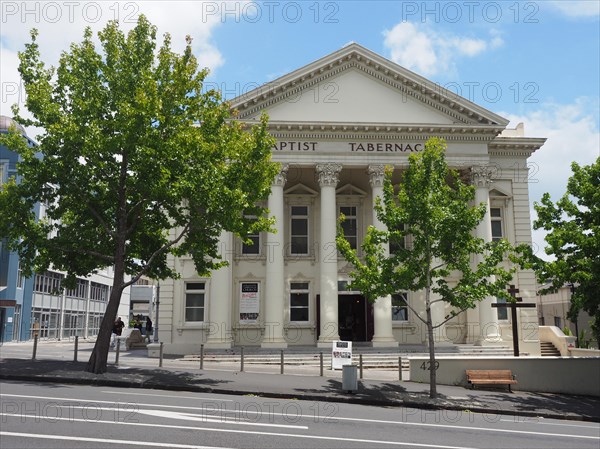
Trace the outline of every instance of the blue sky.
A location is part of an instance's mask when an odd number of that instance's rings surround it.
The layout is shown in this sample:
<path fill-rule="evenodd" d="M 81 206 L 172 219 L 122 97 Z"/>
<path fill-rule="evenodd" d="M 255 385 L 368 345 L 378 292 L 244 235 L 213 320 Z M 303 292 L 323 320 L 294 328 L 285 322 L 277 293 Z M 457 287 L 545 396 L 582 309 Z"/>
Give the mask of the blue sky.
<path fill-rule="evenodd" d="M 160 1 L 87 2 L 36 2 L 2 1 L 1 48 L 1 94 L 0 113 L 11 116 L 10 105 L 24 100 L 17 72 L 17 51 L 22 50 L 31 27 L 40 29 L 41 48 L 46 62 L 55 63 L 61 50 L 68 48 L 70 42 L 80 40 L 85 26 L 98 30 L 116 16 L 129 29 L 142 12 L 164 32 L 172 33 L 175 48 L 182 49 L 186 33 L 194 37 L 194 49 L 201 62 L 213 71 L 207 81 L 214 87 L 221 87 L 229 98 L 285 74 L 332 52 L 353 41 L 426 77 L 511 120 L 511 126 L 524 121 L 526 136 L 549 138 L 547 144 L 529 160 L 537 171 L 530 184 L 531 201 L 538 200 L 546 190 L 556 198 L 564 192 L 571 160 L 588 165 L 600 155 L 600 44 L 600 1 L 465 1 L 435 2 L 413 1 L 273 1 L 267 2 L 237 1 L 170 2 Z M 542 233 L 535 233 L 534 238 L 541 244 Z"/>

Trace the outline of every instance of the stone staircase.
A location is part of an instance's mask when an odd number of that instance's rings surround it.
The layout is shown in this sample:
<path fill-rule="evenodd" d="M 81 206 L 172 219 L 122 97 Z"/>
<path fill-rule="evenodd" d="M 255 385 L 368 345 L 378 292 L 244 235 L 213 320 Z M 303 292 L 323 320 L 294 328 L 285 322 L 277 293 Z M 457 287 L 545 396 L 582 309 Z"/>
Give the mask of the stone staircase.
<path fill-rule="evenodd" d="M 561 355 L 560 351 L 556 348 L 552 342 L 540 342 L 541 350 L 541 354 L 542 356 L 553 357 L 560 357 Z"/>
<path fill-rule="evenodd" d="M 393 349 L 388 350 L 381 348 L 363 347 L 359 346 L 353 348 L 353 361 L 358 364 L 361 354 L 363 359 L 363 367 L 367 369 L 397 369 L 400 358 L 403 370 L 409 370 L 409 357 L 428 357 L 428 353 L 424 346 Z M 513 351 L 510 347 L 500 346 L 451 345 L 436 347 L 436 356 L 450 357 L 454 356 L 459 357 L 463 356 L 482 357 L 496 357 L 513 356 Z M 292 347 L 284 350 L 284 364 L 288 366 L 309 366 L 317 368 L 320 366 L 320 353 L 322 350 L 324 366 L 329 366 L 331 362 L 331 350 L 322 349 L 313 347 Z M 244 365 L 281 365 L 281 352 L 274 350 L 262 350 L 258 348 L 244 348 Z M 229 350 L 205 351 L 204 356 L 204 363 L 240 364 L 241 360 L 241 348 L 237 347 Z M 199 362 L 200 354 L 184 355 L 180 360 L 192 362 Z"/>

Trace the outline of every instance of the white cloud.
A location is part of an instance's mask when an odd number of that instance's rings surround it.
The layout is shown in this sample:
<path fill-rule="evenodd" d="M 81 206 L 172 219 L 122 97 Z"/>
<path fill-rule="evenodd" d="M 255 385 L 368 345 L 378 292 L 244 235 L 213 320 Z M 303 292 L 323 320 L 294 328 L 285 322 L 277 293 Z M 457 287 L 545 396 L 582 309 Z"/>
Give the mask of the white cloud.
<path fill-rule="evenodd" d="M 548 142 L 529 159 L 530 167 L 530 182 L 529 186 L 532 220 L 536 217 L 533 207 L 533 201 L 540 201 L 543 193 L 548 192 L 555 203 L 565 192 L 568 179 L 571 175 L 571 162 L 576 162 L 581 165 L 588 165 L 594 162 L 600 155 L 600 131 L 598 127 L 598 118 L 593 111 L 598 111 L 598 100 L 581 98 L 570 104 L 544 104 L 540 109 L 524 116 L 519 116 L 501 112 L 501 115 L 510 119 L 512 126 L 524 121 L 526 136 L 546 137 Z M 538 255 L 543 256 L 544 240 L 546 234 L 543 230 L 533 231 L 533 242 L 539 248 Z"/>
<path fill-rule="evenodd" d="M 496 48 L 502 45 L 503 41 L 497 31 L 492 30 L 490 33 L 492 37 L 489 41 L 478 38 L 463 37 L 445 33 L 439 33 L 435 31 L 425 23 L 418 24 L 409 22 L 401 22 L 389 30 L 384 31 L 384 44 L 390 51 L 390 56 L 393 61 L 405 67 L 418 72 L 426 76 L 430 76 L 439 73 L 447 72 L 453 65 L 455 59 L 461 57 L 474 57 L 491 48 Z"/>
<path fill-rule="evenodd" d="M 569 1 L 565 0 L 559 0 L 555 1 L 550 1 L 545 3 L 547 5 L 570 17 L 596 17 L 600 16 L 600 2 L 597 0 L 581 0 L 583 1 L 573 0 Z"/>
<path fill-rule="evenodd" d="M 25 43 L 30 41 L 29 33 L 32 28 L 37 28 L 39 32 L 38 41 L 43 60 L 49 65 L 56 65 L 61 52 L 67 49 L 70 43 L 81 41 L 85 27 L 90 26 L 95 34 L 106 25 L 108 20 L 119 19 L 123 30 L 127 31 L 134 27 L 139 14 L 145 14 L 158 29 L 157 36 L 160 45 L 164 33 L 171 33 L 173 50 L 181 52 L 185 45 L 185 36 L 190 35 L 193 39 L 193 49 L 201 67 L 209 67 L 213 72 L 224 64 L 224 58 L 212 40 L 215 29 L 225 20 L 237 20 L 230 14 L 226 15 L 218 9 L 220 4 L 210 1 L 185 2 L 181 1 L 102 2 L 2 2 L 2 25 L 0 37 L 1 47 L 1 77 L 2 95 L 0 99 L 0 114 L 12 116 L 10 106 L 16 102 L 23 104 L 22 93 L 15 93 L 15 86 L 20 86 L 20 80 L 17 70 L 18 64 L 17 51 L 23 51 Z"/>

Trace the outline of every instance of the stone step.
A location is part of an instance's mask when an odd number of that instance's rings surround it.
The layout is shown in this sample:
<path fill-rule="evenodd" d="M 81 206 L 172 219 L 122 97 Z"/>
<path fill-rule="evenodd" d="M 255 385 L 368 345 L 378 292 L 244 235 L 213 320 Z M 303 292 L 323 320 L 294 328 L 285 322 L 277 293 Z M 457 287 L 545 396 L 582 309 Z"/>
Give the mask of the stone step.
<path fill-rule="evenodd" d="M 540 342 L 541 354 L 544 357 L 560 357 L 561 355 L 560 351 L 556 348 L 552 342 Z"/>
<path fill-rule="evenodd" d="M 428 353 L 416 353 L 406 354 L 390 353 L 386 354 L 382 353 L 376 354 L 363 354 L 363 367 L 376 367 L 380 368 L 397 367 L 399 356 L 404 366 L 408 369 L 409 357 L 428 357 Z M 486 350 L 479 347 L 471 352 L 465 351 L 452 353 L 448 352 L 436 352 L 436 356 L 447 357 L 462 357 L 466 356 L 481 357 L 487 357 L 492 356 L 496 357 L 509 356 L 513 355 L 513 351 L 506 348 L 496 348 L 492 351 Z M 319 354 L 284 354 L 284 365 L 290 365 L 320 366 Z M 244 363 L 250 365 L 279 365 L 281 362 L 280 355 L 272 354 L 257 355 L 257 354 L 244 355 Z M 238 354 L 205 354 L 204 359 L 205 363 L 241 363 L 239 352 Z M 179 359 L 185 361 L 199 363 L 201 357 L 197 354 L 191 354 Z M 323 359 L 324 365 L 331 364 L 331 354 L 328 352 L 323 352 Z M 353 357 L 353 362 L 358 364 L 360 359 L 360 355 L 354 352 Z M 522 355 L 529 355 L 523 352 Z"/>

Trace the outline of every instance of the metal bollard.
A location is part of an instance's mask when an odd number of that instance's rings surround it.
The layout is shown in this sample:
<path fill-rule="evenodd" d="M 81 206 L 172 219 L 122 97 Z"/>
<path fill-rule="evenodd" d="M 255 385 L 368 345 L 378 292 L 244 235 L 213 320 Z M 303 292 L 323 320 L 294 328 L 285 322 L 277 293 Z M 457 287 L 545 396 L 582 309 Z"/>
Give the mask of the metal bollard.
<path fill-rule="evenodd" d="M 321 350 L 320 355 L 320 375 L 322 378 L 323 374 L 323 353 Z"/>
<path fill-rule="evenodd" d="M 240 372 L 243 372 L 244 370 L 244 348 L 242 345 L 241 350 L 241 358 L 240 362 L 241 364 L 240 368 Z"/>
<path fill-rule="evenodd" d="M 359 367 L 360 379 L 363 379 L 363 354 L 359 354 Z"/>
<path fill-rule="evenodd" d="M 36 360 L 36 356 L 38 343 L 38 337 L 36 334 L 34 337 L 33 349 L 32 360 Z"/>
<path fill-rule="evenodd" d="M 118 366 L 119 364 L 120 346 L 121 340 L 118 338 L 117 337 L 116 346 L 115 365 Z"/>
<path fill-rule="evenodd" d="M 74 353 L 74 362 L 77 362 L 78 360 L 78 336 L 75 336 Z"/>
<path fill-rule="evenodd" d="M 162 367 L 163 365 L 163 342 L 160 342 L 159 353 L 159 367 Z"/>
<path fill-rule="evenodd" d="M 400 356 L 398 359 L 398 363 L 399 369 L 398 367 L 399 373 L 399 381 L 402 381 L 402 359 Z"/>
<path fill-rule="evenodd" d="M 280 374 L 284 374 L 284 350 L 281 350 L 280 353 Z"/>
<path fill-rule="evenodd" d="M 200 370 L 203 370 L 204 356 L 204 344 L 201 344 L 200 353 Z"/>

